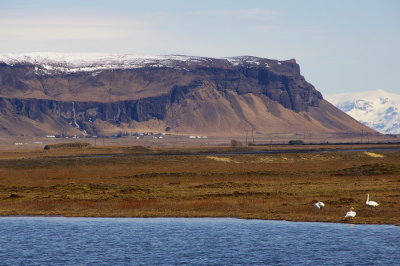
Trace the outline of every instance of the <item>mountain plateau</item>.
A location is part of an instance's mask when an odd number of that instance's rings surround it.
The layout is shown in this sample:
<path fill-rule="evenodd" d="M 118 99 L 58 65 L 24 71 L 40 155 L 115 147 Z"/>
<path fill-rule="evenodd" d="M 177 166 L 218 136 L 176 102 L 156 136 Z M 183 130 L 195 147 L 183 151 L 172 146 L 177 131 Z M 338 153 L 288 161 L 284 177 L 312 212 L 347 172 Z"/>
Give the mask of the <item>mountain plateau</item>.
<path fill-rule="evenodd" d="M 139 57 L 127 55 L 104 55 L 33 53 L 21 55 L 0 55 L 0 135 L 9 136 L 59 134 L 107 135 L 119 132 L 169 132 L 173 134 L 198 134 L 220 136 L 229 136 L 242 135 L 245 130 L 253 130 L 257 134 L 300 132 L 329 133 L 368 132 L 374 135 L 376 132 L 355 120 L 325 100 L 320 93 L 301 75 L 299 66 L 294 59 L 282 61 L 249 56 L 225 58 L 212 58 L 175 55 L 146 57 Z"/>

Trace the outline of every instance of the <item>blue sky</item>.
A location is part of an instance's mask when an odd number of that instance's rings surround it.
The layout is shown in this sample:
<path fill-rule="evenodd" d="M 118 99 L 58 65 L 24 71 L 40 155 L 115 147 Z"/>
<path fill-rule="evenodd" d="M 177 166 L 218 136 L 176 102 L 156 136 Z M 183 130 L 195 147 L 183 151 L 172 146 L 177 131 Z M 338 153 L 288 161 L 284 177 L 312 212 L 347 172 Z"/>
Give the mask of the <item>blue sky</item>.
<path fill-rule="evenodd" d="M 200 1 L 180 0 L 149 1 L 107 0 L 57 0 L 0 0 L 0 53 L 49 52 L 81 52 L 126 53 L 142 55 L 179 54 L 216 57 L 251 55 L 283 60 L 295 58 L 300 65 L 302 73 L 308 81 L 324 94 L 383 89 L 400 94 L 400 0 L 337 0 L 333 1 L 317 0 L 229 0 Z"/>

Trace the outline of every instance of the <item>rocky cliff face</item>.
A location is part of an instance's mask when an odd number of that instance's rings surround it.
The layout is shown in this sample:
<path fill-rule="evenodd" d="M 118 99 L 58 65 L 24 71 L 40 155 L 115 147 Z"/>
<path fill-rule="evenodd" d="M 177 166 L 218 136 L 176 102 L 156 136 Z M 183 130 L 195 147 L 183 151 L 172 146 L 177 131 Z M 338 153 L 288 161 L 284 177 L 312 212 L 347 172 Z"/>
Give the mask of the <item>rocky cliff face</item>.
<path fill-rule="evenodd" d="M 110 128 L 138 131 L 142 130 L 144 124 L 151 130 L 151 122 L 157 121 L 158 130 L 169 128 L 173 131 L 192 133 L 198 132 L 216 135 L 242 133 L 244 128 L 256 129 L 259 133 L 276 132 L 291 132 L 306 127 L 313 130 L 326 132 L 358 130 L 359 124 L 344 116 L 336 109 L 323 119 L 317 117 L 323 112 L 326 104 L 321 95 L 300 73 L 299 65 L 293 60 L 281 61 L 252 57 L 240 57 L 221 59 L 175 56 L 148 59 L 128 58 L 117 59 L 110 57 L 106 60 L 83 60 L 79 61 L 57 60 L 38 55 L 19 58 L 0 56 L 0 118 L 4 120 L 9 134 L 19 134 L 21 129 L 11 130 L 10 116 L 20 120 L 28 119 L 47 126 L 42 127 L 44 132 L 55 133 L 70 127 L 88 134 L 103 134 L 105 124 Z M 312 115 L 320 110 L 318 116 Z"/>
<path fill-rule="evenodd" d="M 99 102 L 68 102 L 43 99 L 0 98 L 0 110 L 3 115 L 11 114 L 28 118 L 35 121 L 42 122 L 49 116 L 63 120 L 73 127 L 94 135 L 98 133 L 96 127 L 93 123 L 97 120 L 101 120 L 118 126 L 122 123 L 129 123 L 133 121 L 141 122 L 155 119 L 163 120 L 166 115 L 166 107 L 167 97 L 163 96 L 151 97 L 141 100 L 131 100 L 107 103 Z"/>

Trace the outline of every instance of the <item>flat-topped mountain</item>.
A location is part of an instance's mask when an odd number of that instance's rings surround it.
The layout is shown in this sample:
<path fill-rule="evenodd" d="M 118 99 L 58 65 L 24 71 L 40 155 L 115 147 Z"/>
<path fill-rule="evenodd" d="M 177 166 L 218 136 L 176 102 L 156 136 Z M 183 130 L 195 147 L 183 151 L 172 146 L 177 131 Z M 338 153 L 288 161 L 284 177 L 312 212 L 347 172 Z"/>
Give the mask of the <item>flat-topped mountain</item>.
<path fill-rule="evenodd" d="M 294 59 L 283 61 L 247 56 L 224 58 L 210 58 L 175 55 L 167 56 L 139 57 L 128 55 L 101 55 L 33 53 L 22 55 L 0 55 L 0 121 L 2 134 L 11 135 L 27 134 L 32 135 L 55 134 L 63 132 L 99 135 L 115 132 L 169 131 L 184 134 L 229 135 L 242 135 L 244 130 L 251 129 L 258 133 L 288 133 L 309 131 L 318 133 L 375 132 L 359 123 L 323 99 L 322 95 L 301 75 L 299 66 Z"/>

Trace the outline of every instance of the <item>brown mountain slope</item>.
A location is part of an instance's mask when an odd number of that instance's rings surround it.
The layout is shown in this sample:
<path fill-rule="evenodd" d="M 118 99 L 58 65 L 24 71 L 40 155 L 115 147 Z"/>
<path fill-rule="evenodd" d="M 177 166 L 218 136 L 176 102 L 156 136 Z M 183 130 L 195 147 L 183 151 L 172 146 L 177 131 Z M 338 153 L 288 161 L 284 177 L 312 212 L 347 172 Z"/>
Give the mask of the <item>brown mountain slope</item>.
<path fill-rule="evenodd" d="M 243 135 L 244 130 L 254 129 L 260 133 L 278 133 L 301 132 L 308 131 L 322 133 L 372 131 L 342 112 L 337 112 L 336 108 L 324 100 L 320 100 L 319 107 L 310 107 L 308 112 L 306 111 L 296 112 L 285 107 L 264 95 L 257 95 L 250 93 L 240 95 L 231 91 L 224 95 L 214 88 L 204 87 L 197 90 L 191 94 L 181 103 L 172 105 L 165 120 L 167 124 L 174 128 L 178 128 L 185 132 L 215 135 Z"/>
<path fill-rule="evenodd" d="M 166 59 L 141 65 L 97 69 L 88 67 L 72 71 L 71 65 L 65 62 L 49 62 L 45 65 L 38 61 L 31 62 L 21 61 L 0 63 L 0 135 L 39 135 L 64 133 L 101 135 L 119 131 L 134 132 L 148 131 L 163 132 L 168 129 L 171 133 L 225 136 L 243 135 L 243 131 L 251 129 L 260 134 L 269 133 L 312 132 L 317 133 L 374 132 L 348 116 L 324 100 L 319 92 L 301 76 L 298 64 L 293 60 L 281 61 L 252 57 L 241 57 L 226 59 L 179 57 L 179 59 Z"/>

